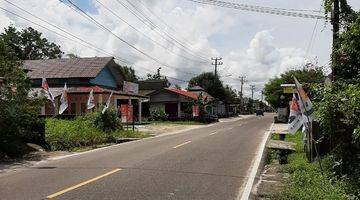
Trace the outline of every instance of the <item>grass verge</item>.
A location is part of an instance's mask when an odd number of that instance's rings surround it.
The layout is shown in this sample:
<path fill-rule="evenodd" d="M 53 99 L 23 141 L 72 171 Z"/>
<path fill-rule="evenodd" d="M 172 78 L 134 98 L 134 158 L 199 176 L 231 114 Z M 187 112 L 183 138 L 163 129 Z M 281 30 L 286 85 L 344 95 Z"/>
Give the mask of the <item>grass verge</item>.
<path fill-rule="evenodd" d="M 74 120 L 70 120 L 56 119 L 50 118 L 46 119 L 45 130 L 45 134 L 46 140 L 49 144 L 53 150 L 80 151 L 88 150 L 115 143 L 117 138 L 141 138 L 148 137 L 148 135 L 144 133 L 140 132 L 127 131 L 119 129 L 114 131 L 104 131 L 96 126 L 90 121 L 79 118 L 75 118 Z"/>
<path fill-rule="evenodd" d="M 288 159 L 289 163 L 283 166 L 283 171 L 290 174 L 290 176 L 286 184 L 284 191 L 274 197 L 274 199 L 285 200 L 337 200 L 350 199 L 350 197 L 347 193 L 347 182 L 337 178 L 330 168 L 332 164 L 328 158 L 322 158 L 323 168 L 321 172 L 318 162 L 310 163 L 307 161 L 305 153 L 303 149 L 302 133 L 299 132 L 294 135 L 286 135 L 286 141 L 290 141 L 296 143 L 296 152 L 290 155 Z"/>

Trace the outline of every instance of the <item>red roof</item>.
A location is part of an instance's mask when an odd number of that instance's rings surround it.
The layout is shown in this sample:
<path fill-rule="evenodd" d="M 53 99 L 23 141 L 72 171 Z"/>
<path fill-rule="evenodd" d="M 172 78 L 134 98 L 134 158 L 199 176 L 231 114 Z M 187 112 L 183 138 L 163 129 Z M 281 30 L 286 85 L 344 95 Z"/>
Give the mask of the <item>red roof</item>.
<path fill-rule="evenodd" d="M 192 99 L 197 100 L 198 98 L 198 94 L 196 94 L 196 93 L 183 90 L 174 88 L 164 88 L 167 90 L 180 95 L 188 97 Z"/>

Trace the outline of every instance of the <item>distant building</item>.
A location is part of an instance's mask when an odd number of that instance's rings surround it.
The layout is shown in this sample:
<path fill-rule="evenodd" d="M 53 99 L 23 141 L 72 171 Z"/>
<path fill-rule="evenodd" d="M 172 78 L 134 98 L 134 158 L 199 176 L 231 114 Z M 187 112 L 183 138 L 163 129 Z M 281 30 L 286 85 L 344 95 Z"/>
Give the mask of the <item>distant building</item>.
<path fill-rule="evenodd" d="M 194 102 L 198 100 L 198 94 L 193 92 L 172 88 L 163 88 L 163 89 L 155 91 L 149 94 L 149 98 L 150 110 L 164 110 L 170 119 L 181 118 L 190 118 L 192 115 L 192 106 Z"/>
<path fill-rule="evenodd" d="M 121 73 L 117 65 L 112 57 L 91 57 L 89 58 L 72 58 L 60 59 L 38 60 L 24 60 L 24 68 L 29 71 L 28 75 L 32 82 L 33 90 L 35 92 L 40 92 L 41 90 L 42 77 L 46 78 L 50 87 L 51 91 L 56 98 L 56 109 L 58 106 L 61 93 L 65 83 L 67 83 L 69 98 L 69 106 L 63 115 L 77 115 L 90 111 L 86 109 L 88 97 L 91 90 L 93 89 L 96 108 L 101 108 L 102 106 L 107 100 L 112 91 L 113 95 L 111 99 L 111 105 L 118 109 L 121 104 L 128 104 L 130 98 L 134 108 L 134 115 L 141 121 L 141 101 L 148 98 L 147 97 L 139 94 L 131 94 L 123 92 L 124 77 Z M 56 111 L 50 103 L 47 103 L 41 111 L 43 115 L 53 115 Z"/>

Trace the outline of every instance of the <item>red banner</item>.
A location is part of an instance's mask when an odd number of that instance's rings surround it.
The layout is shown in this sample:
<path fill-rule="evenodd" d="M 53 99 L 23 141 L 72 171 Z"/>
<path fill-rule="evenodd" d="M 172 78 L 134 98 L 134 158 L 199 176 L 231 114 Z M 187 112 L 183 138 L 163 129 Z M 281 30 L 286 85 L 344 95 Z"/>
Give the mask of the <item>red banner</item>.
<path fill-rule="evenodd" d="M 131 105 L 126 104 L 122 104 L 120 108 L 121 112 L 121 121 L 124 123 L 132 123 L 133 121 L 133 106 Z"/>
<path fill-rule="evenodd" d="M 197 105 L 193 105 L 192 107 L 193 117 L 198 117 L 199 115 L 199 106 Z"/>

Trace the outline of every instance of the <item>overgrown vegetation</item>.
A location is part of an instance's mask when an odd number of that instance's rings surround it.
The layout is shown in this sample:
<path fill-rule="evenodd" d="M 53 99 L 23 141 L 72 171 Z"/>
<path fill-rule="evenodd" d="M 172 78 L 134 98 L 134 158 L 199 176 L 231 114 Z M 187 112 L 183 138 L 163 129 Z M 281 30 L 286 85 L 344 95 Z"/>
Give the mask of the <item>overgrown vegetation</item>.
<path fill-rule="evenodd" d="M 117 138 L 127 137 L 136 138 L 142 138 L 147 136 L 144 133 L 128 131 L 123 130 L 117 117 L 114 109 L 110 109 L 103 114 L 99 111 L 88 113 L 78 117 L 72 120 L 67 120 L 50 118 L 46 119 L 46 130 L 45 132 L 46 140 L 49 144 L 53 150 L 73 150 L 79 147 L 85 147 L 107 143 L 115 143 Z"/>
<path fill-rule="evenodd" d="M 318 162 L 309 163 L 303 149 L 302 133 L 298 132 L 296 135 L 292 136 L 291 135 L 287 136 L 286 141 L 296 142 L 296 152 L 290 155 L 288 159 L 289 163 L 283 167 L 283 171 L 290 174 L 287 184 L 282 192 L 274 197 L 274 199 L 287 200 L 312 200 L 316 199 L 321 200 L 339 200 L 348 199 L 353 196 L 349 190 L 349 182 L 345 179 L 334 176 L 333 168 L 334 164 L 333 160 L 329 157 L 322 159 L 322 172 L 320 168 Z"/>
<path fill-rule="evenodd" d="M 42 122 L 38 117 L 40 106 L 42 100 L 33 95 L 29 95 L 31 85 L 26 73 L 21 66 L 21 61 L 19 61 L 14 52 L 0 36 L 0 106 L 0 158 L 1 154 L 12 157 L 17 156 L 21 156 L 23 152 L 22 144 L 29 138 L 35 138 L 39 127 Z"/>
<path fill-rule="evenodd" d="M 312 84 L 316 84 L 323 83 L 325 79 L 325 76 L 323 72 L 321 67 L 317 66 L 316 64 L 308 63 L 301 69 L 291 70 L 284 73 L 279 76 L 272 79 L 266 84 L 265 83 L 264 93 L 266 97 L 266 101 L 275 108 L 280 107 L 280 97 L 283 93 L 283 89 L 280 84 L 294 84 L 294 76 L 303 84 L 305 89 L 309 89 Z M 288 102 L 291 101 L 292 95 L 285 95 L 286 100 L 285 98 L 284 102 Z"/>

